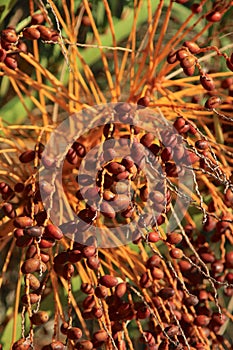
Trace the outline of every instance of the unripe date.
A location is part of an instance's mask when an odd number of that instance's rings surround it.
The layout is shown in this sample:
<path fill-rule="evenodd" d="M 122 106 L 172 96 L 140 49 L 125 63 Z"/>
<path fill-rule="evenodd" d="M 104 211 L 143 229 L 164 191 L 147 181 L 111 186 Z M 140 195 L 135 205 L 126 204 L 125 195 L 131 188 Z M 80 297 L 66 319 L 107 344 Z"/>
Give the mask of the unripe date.
<path fill-rule="evenodd" d="M 93 335 L 93 340 L 95 341 L 102 342 L 106 342 L 108 339 L 108 335 L 106 331 L 104 330 L 100 330 L 96 332 Z"/>
<path fill-rule="evenodd" d="M 38 29 L 34 27 L 26 27 L 28 28 L 24 28 L 23 33 L 23 37 L 29 40 L 38 40 L 40 37 L 40 33 Z"/>
<path fill-rule="evenodd" d="M 100 281 L 99 279 L 100 284 L 108 288 L 110 288 L 115 287 L 118 283 L 118 279 L 115 277 L 111 275 L 107 275 L 100 277 Z"/>
<path fill-rule="evenodd" d="M 32 323 L 33 324 L 38 326 L 43 324 L 47 322 L 48 322 L 49 318 L 49 316 L 47 312 L 45 311 L 38 311 L 38 312 L 33 314 L 30 319 Z"/>
<path fill-rule="evenodd" d="M 51 224 L 48 224 L 45 228 L 45 237 L 57 240 L 59 240 L 63 238 L 63 234 L 60 228 L 55 225 Z"/>
<path fill-rule="evenodd" d="M 67 334 L 67 338 L 73 340 L 77 340 L 81 338 L 82 336 L 82 330 L 80 328 L 76 327 L 72 327 L 68 329 Z"/>
<path fill-rule="evenodd" d="M 30 217 L 24 216 L 23 217 L 19 217 L 14 220 L 14 226 L 17 228 L 21 228 L 23 229 L 29 226 L 32 226 L 33 225 L 33 221 Z"/>
<path fill-rule="evenodd" d="M 83 340 L 81 341 L 76 343 L 75 348 L 75 349 L 82 350 L 92 350 L 93 348 L 93 343 L 91 341 L 87 340 Z"/>
<path fill-rule="evenodd" d="M 40 288 L 40 282 L 37 277 L 30 273 L 30 274 L 27 275 L 27 277 L 29 281 L 29 285 L 32 290 L 36 290 Z"/>
<path fill-rule="evenodd" d="M 43 273 L 44 272 L 45 272 L 47 268 L 45 264 L 41 261 L 41 263 L 39 259 L 32 258 L 30 258 L 25 261 L 24 262 L 21 268 L 22 273 L 25 274 L 32 273 L 40 270 L 41 267 Z"/>

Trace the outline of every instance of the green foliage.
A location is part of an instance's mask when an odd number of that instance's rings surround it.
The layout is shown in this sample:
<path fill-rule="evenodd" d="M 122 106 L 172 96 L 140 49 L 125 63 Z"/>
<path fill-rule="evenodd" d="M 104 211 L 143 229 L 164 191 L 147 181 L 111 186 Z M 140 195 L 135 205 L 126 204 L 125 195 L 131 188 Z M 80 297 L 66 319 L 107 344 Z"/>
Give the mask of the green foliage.
<path fill-rule="evenodd" d="M 12 317 L 5 327 L 3 333 L 0 338 L 4 350 L 8 350 L 12 347 L 11 346 L 12 333 L 14 320 Z M 22 315 L 18 314 L 17 319 L 17 328 L 16 335 L 17 339 L 20 338 L 21 334 L 21 316 Z M 11 311 L 10 309 L 9 311 Z"/>
<path fill-rule="evenodd" d="M 14 0 L 0 0 L 0 24 L 10 12 L 16 3 L 18 1 Z"/>

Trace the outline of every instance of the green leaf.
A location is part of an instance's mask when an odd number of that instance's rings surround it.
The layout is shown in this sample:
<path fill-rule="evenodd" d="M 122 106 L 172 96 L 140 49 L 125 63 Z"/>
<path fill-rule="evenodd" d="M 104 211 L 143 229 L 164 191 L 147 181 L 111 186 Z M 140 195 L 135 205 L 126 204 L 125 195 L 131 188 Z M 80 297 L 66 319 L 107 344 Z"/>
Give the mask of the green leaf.
<path fill-rule="evenodd" d="M 124 7 L 124 3 L 121 1 L 109 0 L 109 5 L 111 10 L 112 16 L 114 16 L 118 18 L 120 18 Z"/>
<path fill-rule="evenodd" d="M 81 279 L 79 275 L 78 275 L 72 278 L 72 291 L 75 292 L 80 290 L 81 284 Z"/>
<path fill-rule="evenodd" d="M 10 124 L 19 124 L 23 122 L 26 118 L 28 114 L 18 97 L 17 96 L 13 98 L 1 108 L 0 113 L 0 118 Z M 24 101 L 25 103 L 29 110 L 32 108 L 33 104 L 30 98 L 26 97 L 25 96 Z"/>
<path fill-rule="evenodd" d="M 127 20 L 125 19 L 115 20 L 114 26 L 115 30 L 116 41 L 119 42 L 128 37 L 132 29 L 133 22 L 134 16 L 134 10 L 127 8 Z M 85 61 L 89 66 L 93 64 L 100 59 L 101 55 L 99 48 L 90 48 L 86 49 L 80 50 Z M 148 13 L 147 8 L 147 3 L 144 3 L 141 8 L 138 18 L 137 22 L 137 26 L 139 26 L 147 20 Z M 112 46 L 112 36 L 110 32 L 100 35 L 101 42 L 103 46 Z M 81 63 L 78 59 L 78 64 L 80 71 L 83 68 Z M 153 3 L 152 6 L 152 10 L 155 10 L 157 4 Z"/>
<path fill-rule="evenodd" d="M 118 43 L 129 36 L 130 32 L 131 32 L 134 18 L 134 10 L 128 7 L 124 9 L 127 13 L 127 17 L 119 20 L 116 18 L 114 18 L 114 24 L 116 40 Z M 87 48 L 85 49 L 80 49 L 83 58 L 88 65 L 91 65 L 98 61 L 101 57 L 100 49 L 96 48 Z M 147 6 L 147 2 L 144 2 L 140 10 L 137 21 L 137 29 L 141 25 L 147 21 L 148 13 Z M 177 18 L 187 18 L 190 14 L 190 10 L 182 5 L 177 4 L 174 7 L 174 13 Z M 101 42 L 103 46 L 112 46 L 112 36 L 109 31 L 101 35 L 100 36 Z M 151 3 L 152 12 L 156 10 L 157 5 L 156 1 Z M 77 63 L 80 70 L 84 69 L 83 68 L 81 63 L 77 58 Z M 201 25 L 197 24 L 194 30 L 201 30 Z M 165 2 L 165 6 L 169 6 L 169 1 L 167 0 Z M 191 26 L 195 21 L 194 18 L 193 21 L 189 21 Z M 182 15 L 182 17 L 179 16 Z"/>
<path fill-rule="evenodd" d="M 16 0 L 0 0 L 0 21 L 3 21 L 4 19 L 9 13 L 15 4 L 16 4 Z"/>
<path fill-rule="evenodd" d="M 0 338 L 4 350 L 10 350 L 11 348 L 11 343 L 13 327 L 13 318 L 11 318 L 4 329 L 2 336 Z M 16 339 L 19 339 L 21 335 L 21 317 L 20 313 L 17 317 L 17 326 L 16 335 Z"/>

